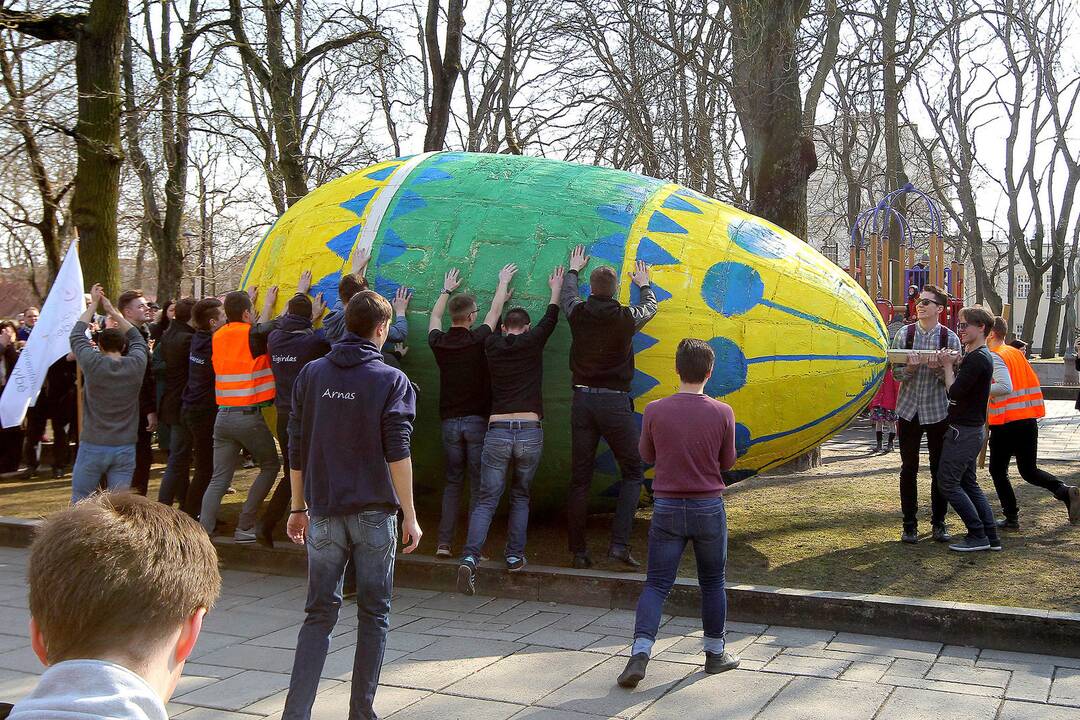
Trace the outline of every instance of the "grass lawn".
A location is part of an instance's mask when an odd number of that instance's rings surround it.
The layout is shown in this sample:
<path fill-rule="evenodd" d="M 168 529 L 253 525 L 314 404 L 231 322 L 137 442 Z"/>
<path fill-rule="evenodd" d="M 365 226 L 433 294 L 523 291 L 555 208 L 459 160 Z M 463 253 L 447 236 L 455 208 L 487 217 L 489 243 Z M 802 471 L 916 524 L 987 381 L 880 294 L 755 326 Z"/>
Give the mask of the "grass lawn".
<path fill-rule="evenodd" d="M 802 473 L 752 479 L 732 487 L 726 494 L 730 535 L 728 577 L 730 582 L 911 596 L 957 601 L 1074 611 L 1080 610 L 1080 527 L 1069 526 L 1063 504 L 1045 492 L 1013 476 L 1021 509 L 1021 531 L 1003 534 L 1004 553 L 957 554 L 927 539 L 914 546 L 899 544 L 898 454 L 872 456 L 824 447 L 822 467 Z M 29 481 L 7 479 L 0 481 L 0 514 L 36 518 L 65 506 L 70 495 L 70 477 Z M 527 551 L 532 564 L 567 565 L 566 535 L 559 518 L 533 522 Z M 255 471 L 237 472 L 237 493 L 226 496 L 221 516 L 230 531 Z M 604 559 L 611 518 L 600 515 L 590 519 L 591 552 L 594 560 Z M 644 562 L 650 509 L 639 510 L 633 545 L 638 558 Z M 1044 463 L 1044 467 L 1072 485 L 1080 482 L 1077 463 Z M 920 489 L 922 534 L 929 535 L 929 475 L 924 468 Z M 432 513 L 420 518 L 426 533 L 420 551 L 434 554 L 437 517 Z M 486 553 L 499 559 L 505 538 L 505 521 L 496 519 Z M 693 554 L 687 551 L 680 573 L 691 578 L 695 573 Z M 979 477 L 996 510 L 998 503 L 985 469 Z M 948 522 L 953 533 L 964 532 L 958 518 L 951 510 Z M 156 466 L 151 482 L 151 496 L 155 496 L 162 468 Z M 458 528 L 458 542 L 465 538 L 463 521 Z M 617 566 L 601 561 L 597 567 L 615 570 Z"/>

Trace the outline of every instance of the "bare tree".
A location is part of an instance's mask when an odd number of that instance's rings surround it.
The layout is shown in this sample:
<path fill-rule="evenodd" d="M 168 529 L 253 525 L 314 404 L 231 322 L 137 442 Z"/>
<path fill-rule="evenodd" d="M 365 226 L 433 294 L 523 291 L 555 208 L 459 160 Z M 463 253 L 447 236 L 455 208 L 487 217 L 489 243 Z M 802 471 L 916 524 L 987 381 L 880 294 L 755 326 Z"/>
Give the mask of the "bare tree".
<path fill-rule="evenodd" d="M 464 0 L 448 0 L 446 12 L 444 44 L 441 51 L 438 34 L 441 5 L 440 0 L 429 0 L 423 30 L 423 36 L 427 62 L 430 69 L 430 79 L 431 97 L 428 109 L 427 129 L 424 142 L 424 151 L 438 151 L 444 148 L 449 125 L 454 88 L 461 70 L 461 50 L 464 25 Z"/>

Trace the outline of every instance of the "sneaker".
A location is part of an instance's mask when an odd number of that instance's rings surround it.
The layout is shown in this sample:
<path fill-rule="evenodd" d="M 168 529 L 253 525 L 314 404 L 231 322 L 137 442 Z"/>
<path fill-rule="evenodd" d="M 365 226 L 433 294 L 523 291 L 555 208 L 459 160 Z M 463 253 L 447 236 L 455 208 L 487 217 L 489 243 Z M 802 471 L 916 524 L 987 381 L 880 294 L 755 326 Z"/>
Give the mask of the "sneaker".
<path fill-rule="evenodd" d="M 904 528 L 901 537 L 901 542 L 908 544 L 917 544 L 919 540 L 916 528 L 913 527 L 909 528 Z"/>
<path fill-rule="evenodd" d="M 973 538 L 969 533 L 964 539 L 949 545 L 949 550 L 960 552 L 973 552 L 990 550 L 991 546 L 989 541 L 986 537 L 980 538 Z"/>
<path fill-rule="evenodd" d="M 61 479 L 65 474 L 64 468 L 60 467 L 55 467 L 55 465 L 52 469 L 52 477 L 55 479 Z"/>
<path fill-rule="evenodd" d="M 21 479 L 28 480 L 36 478 L 38 471 L 38 466 L 29 466 L 23 472 L 22 470 Z"/>
<path fill-rule="evenodd" d="M 1003 550 L 1003 546 L 999 538 L 988 539 L 989 545 L 989 549 L 995 552 L 999 552 Z"/>
<path fill-rule="evenodd" d="M 1074 486 L 1070 486 L 1068 489 L 1067 502 L 1069 522 L 1074 525 L 1080 525 L 1080 487 Z"/>
<path fill-rule="evenodd" d="M 705 672 L 709 674 L 716 674 L 728 671 L 737 668 L 740 663 L 740 658 L 726 651 L 722 653 L 712 653 L 706 652 L 706 660 L 704 668 Z"/>
<path fill-rule="evenodd" d="M 943 522 L 941 524 L 933 526 L 933 540 L 937 542 L 948 542 L 952 540 L 952 535 L 948 532 L 947 527 Z"/>
<path fill-rule="evenodd" d="M 1020 530 L 1019 520 L 1015 519 L 1004 518 L 997 520 L 996 524 L 999 529 L 1012 530 Z"/>
<path fill-rule="evenodd" d="M 639 653 L 630 657 L 624 670 L 618 678 L 617 682 L 619 686 L 626 688 L 635 688 L 644 677 L 650 657 L 645 653 Z"/>
<path fill-rule="evenodd" d="M 234 533 L 234 541 L 238 544 L 253 544 L 258 540 L 254 528 L 245 530 L 243 529 L 237 528 Z"/>
<path fill-rule="evenodd" d="M 575 553 L 572 560 L 572 567 L 575 569 L 587 569 L 592 568 L 593 564 L 589 556 L 585 553 Z"/>
<path fill-rule="evenodd" d="M 522 556 L 510 556 L 506 558 L 506 567 L 509 572 L 517 572 L 522 570 L 527 564 L 526 558 Z"/>
<path fill-rule="evenodd" d="M 446 544 L 438 545 L 435 556 L 439 558 L 449 558 L 452 556 L 451 549 L 450 545 Z"/>
<path fill-rule="evenodd" d="M 607 556 L 611 559 L 616 560 L 633 569 L 640 568 L 640 562 L 635 559 L 631 554 L 629 547 L 624 547 L 617 549 L 610 549 Z"/>
<path fill-rule="evenodd" d="M 458 570 L 456 587 L 458 592 L 465 595 L 471 596 L 475 594 L 475 571 L 472 565 L 463 562 L 459 566 Z"/>

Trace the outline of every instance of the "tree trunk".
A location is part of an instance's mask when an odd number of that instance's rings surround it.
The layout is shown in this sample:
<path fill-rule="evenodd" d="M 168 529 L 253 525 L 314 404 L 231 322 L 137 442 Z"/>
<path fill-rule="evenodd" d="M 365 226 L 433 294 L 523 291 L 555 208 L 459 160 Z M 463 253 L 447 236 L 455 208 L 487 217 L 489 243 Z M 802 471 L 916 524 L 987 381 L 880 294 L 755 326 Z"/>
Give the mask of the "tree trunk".
<path fill-rule="evenodd" d="M 78 37 L 75 64 L 79 94 L 76 133 L 78 155 L 75 190 L 71 207 L 74 222 L 79 232 L 79 255 L 86 286 L 97 282 L 102 284 L 107 295 L 115 297 L 120 289 L 117 224 L 120 173 L 123 157 L 120 134 L 122 101 L 120 82 L 121 52 L 127 26 L 127 3 L 123 0 L 93 0 L 86 20 Z"/>
<path fill-rule="evenodd" d="M 745 138 L 751 189 L 751 211 L 771 221 L 805 240 L 807 229 L 807 179 L 817 165 L 813 141 L 803 133 L 802 109 L 796 39 L 799 26 L 808 9 L 808 0 L 727 0 L 732 19 L 731 43 L 733 66 L 732 98 L 739 116 Z"/>
<path fill-rule="evenodd" d="M 429 0 L 424 32 L 424 39 L 432 76 L 432 95 L 424 146 L 424 151 L 439 151 L 444 150 L 454 88 L 461 70 L 461 42 L 464 25 L 463 10 L 463 0 L 449 0 L 445 38 L 445 54 L 441 54 L 438 39 L 439 0 Z"/>

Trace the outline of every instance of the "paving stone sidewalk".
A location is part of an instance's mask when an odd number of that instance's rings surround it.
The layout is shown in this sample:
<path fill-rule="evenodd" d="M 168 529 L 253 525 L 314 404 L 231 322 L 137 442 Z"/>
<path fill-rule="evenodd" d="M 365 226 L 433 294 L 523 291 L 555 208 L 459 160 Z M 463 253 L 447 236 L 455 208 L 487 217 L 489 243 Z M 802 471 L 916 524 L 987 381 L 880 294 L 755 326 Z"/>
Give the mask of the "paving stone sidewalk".
<path fill-rule="evenodd" d="M 741 669 L 714 677 L 704 674 L 700 623 L 698 619 L 665 616 L 648 675 L 635 691 L 622 690 L 613 682 L 624 665 L 632 636 L 633 613 L 571 605 L 464 596 L 400 588 L 395 593 L 390 633 L 376 709 L 383 718 L 461 720 L 585 720 L 592 718 L 793 720 L 798 718 L 848 720 L 1080 720 L 1080 659 L 1022 654 L 803 628 L 728 623 L 728 646 L 744 659 Z M 305 594 L 304 579 L 226 570 L 222 600 L 206 620 L 204 632 L 169 708 L 172 717 L 187 720 L 252 720 L 281 716 Z M 0 700 L 15 701 L 33 688 L 42 669 L 26 638 L 25 550 L 0 548 Z M 347 715 L 356 618 L 344 610 L 327 660 L 313 717 L 317 720 L 343 720 Z"/>

